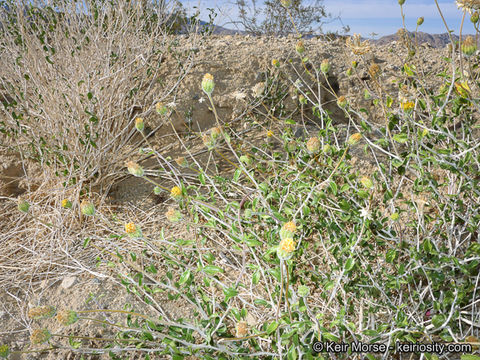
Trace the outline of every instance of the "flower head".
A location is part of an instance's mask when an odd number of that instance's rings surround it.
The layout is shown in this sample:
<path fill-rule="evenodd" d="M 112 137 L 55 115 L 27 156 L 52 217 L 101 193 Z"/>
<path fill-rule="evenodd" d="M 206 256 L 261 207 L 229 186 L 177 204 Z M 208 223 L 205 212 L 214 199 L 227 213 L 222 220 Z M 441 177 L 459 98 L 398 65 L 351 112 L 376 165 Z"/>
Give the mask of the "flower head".
<path fill-rule="evenodd" d="M 267 137 L 269 138 L 273 137 L 274 133 L 272 132 L 274 131 L 268 130 L 266 134 Z"/>
<path fill-rule="evenodd" d="M 322 72 L 322 73 L 326 74 L 330 71 L 331 67 L 331 66 L 328 59 L 323 59 L 325 60 L 322 60 L 320 68 Z"/>
<path fill-rule="evenodd" d="M 273 59 L 272 61 L 272 65 L 275 67 L 279 67 L 280 65 L 279 61 L 277 59 Z"/>
<path fill-rule="evenodd" d="M 349 137 L 348 144 L 350 145 L 354 145 L 360 141 L 362 136 L 360 133 L 354 133 Z"/>
<path fill-rule="evenodd" d="M 41 344 L 45 343 L 50 340 L 52 336 L 50 332 L 46 329 L 35 329 L 32 333 L 30 337 L 30 340 L 32 344 Z"/>
<path fill-rule="evenodd" d="M 28 213 L 30 205 L 26 200 L 20 199 L 18 201 L 17 207 L 18 205 L 18 210 L 25 213 Z"/>
<path fill-rule="evenodd" d="M 236 329 L 235 327 L 236 332 L 235 336 L 238 338 L 242 338 L 248 335 L 248 327 L 246 322 L 244 321 L 239 321 L 236 325 Z"/>
<path fill-rule="evenodd" d="M 203 134 L 202 137 L 202 141 L 205 146 L 210 150 L 214 148 L 215 146 L 215 141 L 210 134 Z"/>
<path fill-rule="evenodd" d="M 467 56 L 471 56 L 472 55 L 476 52 L 477 48 L 477 45 L 475 39 L 471 36 L 467 36 L 465 40 L 462 42 L 461 49 L 463 53 Z"/>
<path fill-rule="evenodd" d="M 212 93 L 214 89 L 215 84 L 213 75 L 212 75 L 208 73 L 204 75 L 201 85 L 202 86 L 202 90 L 208 95 L 210 96 Z"/>
<path fill-rule="evenodd" d="M 414 109 L 415 105 L 416 104 L 412 101 L 406 101 L 401 103 L 401 108 L 406 112 L 408 112 Z"/>
<path fill-rule="evenodd" d="M 181 220 L 182 218 L 182 214 L 177 210 L 173 208 L 169 208 L 167 212 L 165 214 L 166 217 L 170 222 L 175 223 Z"/>
<path fill-rule="evenodd" d="M 126 164 L 128 171 L 131 175 L 133 175 L 137 177 L 141 177 L 144 175 L 144 171 L 142 167 L 138 164 L 132 161 L 130 161 L 126 163 Z"/>
<path fill-rule="evenodd" d="M 143 118 L 137 117 L 135 120 L 135 127 L 139 132 L 143 131 L 144 127 L 144 123 Z"/>
<path fill-rule="evenodd" d="M 424 21 L 424 17 L 419 17 L 417 20 L 417 26 L 421 26 L 422 25 Z"/>
<path fill-rule="evenodd" d="M 155 104 L 156 112 L 160 115 L 165 115 L 168 111 L 168 109 L 163 103 L 159 102 Z"/>
<path fill-rule="evenodd" d="M 480 0 L 457 0 L 456 3 L 457 7 L 469 12 L 471 14 L 476 10 L 480 10 Z"/>
<path fill-rule="evenodd" d="M 180 187 L 176 186 L 174 186 L 171 190 L 171 196 L 174 198 L 178 198 L 182 196 L 182 191 Z"/>
<path fill-rule="evenodd" d="M 297 229 L 296 225 L 293 221 L 289 221 L 283 225 L 283 229 L 284 229 L 290 232 L 295 233 L 296 229 Z"/>
<path fill-rule="evenodd" d="M 222 127 L 218 126 L 217 127 L 213 127 L 210 131 L 210 134 L 213 140 L 215 140 L 219 137 L 222 132 Z"/>
<path fill-rule="evenodd" d="M 292 2 L 290 1 L 292 0 L 280 0 L 283 7 L 287 8 L 290 7 Z"/>
<path fill-rule="evenodd" d="M 471 15 L 470 20 L 473 24 L 476 24 L 478 22 L 479 18 L 479 12 L 477 11 L 475 12 Z"/>
<path fill-rule="evenodd" d="M 320 142 L 318 138 L 316 137 L 311 137 L 307 142 L 306 147 L 308 151 L 308 152 L 313 154 L 318 152 L 320 148 Z"/>
<path fill-rule="evenodd" d="M 375 63 L 374 63 L 369 67 L 368 71 L 371 77 L 374 78 L 375 78 L 380 74 L 381 70 L 379 65 Z"/>
<path fill-rule="evenodd" d="M 285 260 L 290 258 L 292 256 L 295 249 L 296 245 L 295 241 L 291 238 L 286 238 L 282 240 L 281 241 L 277 250 L 277 254 L 280 258 Z"/>
<path fill-rule="evenodd" d="M 343 96 L 338 97 L 337 101 L 337 105 L 342 108 L 345 108 L 346 107 L 348 103 L 346 97 L 342 95 Z"/>
<path fill-rule="evenodd" d="M 80 207 L 82 214 L 87 216 L 91 216 L 95 215 L 95 209 L 94 205 L 90 202 L 86 200 L 83 200 L 80 206 Z"/>
<path fill-rule="evenodd" d="M 78 321 L 78 315 L 75 311 L 71 310 L 62 310 L 60 311 L 59 311 L 56 317 L 57 320 L 61 325 L 66 326 L 71 325 Z"/>
<path fill-rule="evenodd" d="M 297 42 L 296 47 L 296 52 L 300 55 L 302 55 L 305 51 L 305 49 L 303 41 L 302 42 L 301 40 Z"/>
<path fill-rule="evenodd" d="M 184 156 L 180 157 L 179 157 L 175 159 L 176 164 L 182 167 L 188 167 L 188 163 Z"/>
<path fill-rule="evenodd" d="M 67 199 L 63 199 L 61 203 L 61 205 L 62 207 L 67 209 L 72 208 L 73 205 L 71 201 Z"/>
<path fill-rule="evenodd" d="M 132 222 L 125 224 L 125 232 L 128 234 L 136 233 L 137 229 L 136 225 Z"/>
<path fill-rule="evenodd" d="M 4 344 L 2 345 L 0 345 L 0 357 L 3 358 L 7 359 L 10 353 L 10 350 L 8 345 Z"/>
<path fill-rule="evenodd" d="M 351 50 L 354 55 L 363 55 L 370 51 L 370 45 L 368 41 L 369 40 L 366 40 L 362 42 L 361 39 L 361 35 L 359 34 L 355 34 L 351 37 L 347 38 L 346 42 L 346 46 Z"/>
<path fill-rule="evenodd" d="M 28 317 L 32 319 L 37 320 L 49 318 L 53 317 L 55 315 L 56 311 L 55 307 L 47 305 L 45 306 L 40 306 L 29 309 L 28 313 Z"/>
<path fill-rule="evenodd" d="M 373 184 L 372 180 L 368 177 L 367 176 L 363 176 L 360 180 L 360 181 L 365 188 L 369 189 L 373 188 Z"/>

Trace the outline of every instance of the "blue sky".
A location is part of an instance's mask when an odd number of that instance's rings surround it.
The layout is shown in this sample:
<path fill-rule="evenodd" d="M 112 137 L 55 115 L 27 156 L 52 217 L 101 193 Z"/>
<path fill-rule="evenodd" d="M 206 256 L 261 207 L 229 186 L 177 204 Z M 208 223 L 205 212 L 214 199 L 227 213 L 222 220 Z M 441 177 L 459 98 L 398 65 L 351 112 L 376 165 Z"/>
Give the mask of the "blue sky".
<path fill-rule="evenodd" d="M 351 29 L 350 34 L 359 33 L 366 37 L 370 37 L 373 31 L 380 36 L 395 33 L 402 25 L 399 5 L 397 0 L 324 0 L 325 9 L 334 16 L 339 15 L 345 25 L 349 25 Z M 439 14 L 434 0 L 406 0 L 404 7 L 407 28 L 411 31 L 415 29 L 417 18 L 421 16 L 425 18 L 424 24 L 420 27 L 420 31 L 431 33 L 444 33 L 446 30 Z M 189 0 L 181 2 L 184 7 L 192 11 L 194 6 L 198 7 L 204 15 L 200 17 L 204 20 L 208 19 L 206 8 L 215 8 L 218 14 L 216 24 L 221 25 L 227 23 L 230 19 L 235 20 L 239 10 L 233 4 L 234 0 Z M 457 7 L 454 0 L 439 0 L 439 4 L 450 28 L 458 34 L 462 17 L 462 13 Z M 342 26 L 340 22 L 337 21 L 324 25 L 324 30 L 341 30 Z M 467 14 L 463 34 L 471 34 L 475 32 Z M 262 4 L 262 0 L 257 0 L 257 4 Z M 229 28 L 235 28 L 230 25 L 225 26 Z M 244 0 L 248 4 L 251 0 Z M 310 0 L 304 0 L 307 4 Z"/>

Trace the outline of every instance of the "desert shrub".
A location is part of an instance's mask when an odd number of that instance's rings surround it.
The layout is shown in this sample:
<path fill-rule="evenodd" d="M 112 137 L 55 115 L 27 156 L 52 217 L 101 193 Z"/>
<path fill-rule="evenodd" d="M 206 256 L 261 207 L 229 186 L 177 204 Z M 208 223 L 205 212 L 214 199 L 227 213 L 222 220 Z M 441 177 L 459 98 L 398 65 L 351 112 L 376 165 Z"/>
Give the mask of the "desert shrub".
<path fill-rule="evenodd" d="M 148 114 L 146 110 L 173 90 L 161 83 L 160 72 L 172 42 L 165 34 L 174 30 L 176 9 L 168 9 L 168 3 L 154 4 L 138 2 L 119 2 L 88 1 L 84 3 L 64 1 L 51 6 L 47 3 L 25 3 L 5 1 L 1 11 L 3 19 L 0 55 L 1 59 L 0 81 L 2 92 L 2 131 L 11 138 L 10 145 L 27 158 L 35 159 L 43 166 L 46 178 L 57 178 L 64 187 L 73 187 L 77 193 L 110 183 L 112 176 L 130 153 L 134 117 Z M 185 70 L 179 69 L 179 78 Z"/>
<path fill-rule="evenodd" d="M 152 150 L 161 165 L 149 170 L 131 159 L 124 172 L 144 180 L 156 195 L 168 196 L 171 207 L 164 215 L 170 223 L 184 225 L 191 237 L 182 239 L 164 228 L 146 234 L 144 213 L 133 215 L 121 233 L 111 230 L 86 236 L 83 245 L 98 252 L 98 264 L 107 264 L 127 289 L 149 308 L 149 315 L 130 309 L 70 309 L 57 311 L 57 319 L 63 327 L 93 320 L 85 314 L 98 313 L 124 315 L 123 324 L 96 318 L 116 336 L 101 338 L 83 338 L 65 329 L 65 334 L 52 333 L 40 323 L 31 333 L 32 345 L 50 343 L 48 350 L 68 349 L 84 353 L 109 353 L 112 358 L 136 352 L 147 358 L 260 359 L 327 359 L 330 354 L 315 354 L 311 345 L 316 341 L 382 343 L 386 350 L 364 355 L 369 359 L 389 357 L 395 342 L 438 342 L 464 345 L 462 359 L 479 359 L 467 345 L 479 345 L 478 306 L 480 247 L 478 240 L 479 216 L 478 117 L 479 93 L 473 39 L 465 39 L 461 51 L 445 59 L 445 71 L 437 74 L 442 84 L 429 87 L 421 70 L 421 59 L 406 45 L 405 65 L 398 71 L 396 92 L 385 89 L 382 82 L 382 68 L 367 55 L 375 50 L 358 36 L 347 39 L 345 53 L 353 59 L 348 75 L 365 88 L 365 99 L 374 104 L 370 110 L 356 105 L 356 100 L 337 93 L 329 80 L 330 62 L 310 59 L 303 43 L 297 43 L 297 80 L 290 77 L 285 68 L 295 66 L 293 61 L 274 61 L 255 91 L 242 124 L 226 123 L 218 116 L 212 95 L 215 91 L 215 78 L 207 73 L 200 85 L 208 99 L 217 126 L 195 135 L 195 145 L 204 147 L 202 153 L 177 134 L 185 155 L 171 160 Z M 337 125 L 322 100 L 324 91 L 330 94 L 349 123 L 345 126 Z M 300 120 L 296 121 L 281 105 L 291 87 L 299 105 Z M 107 222 L 108 217 L 89 202 L 80 207 L 94 229 L 97 219 Z M 36 322 L 55 315 L 53 305 L 32 308 L 27 315 Z M 189 310 L 189 316 L 173 318 L 161 298 Z M 370 153 L 371 166 L 355 166 L 353 153 Z M 334 354 L 338 359 L 363 358 L 363 354 Z M 32 209 L 27 202 L 19 202 L 18 211 L 28 214 Z M 145 136 L 145 122 L 135 121 L 135 130 Z M 103 341 L 109 344 L 91 349 L 87 341 Z M 462 56 L 465 72 L 461 72 L 455 55 Z M 314 118 L 315 130 L 307 127 L 306 117 Z M 422 354 L 425 359 L 439 359 L 441 354 Z M 159 115 L 167 119 L 171 114 L 158 108 Z M 209 166 L 198 158 L 206 152 Z M 1 347 L 0 353 L 8 357 L 9 348 Z M 368 73 L 369 81 L 362 80 L 361 72 Z M 297 135 L 298 128 L 310 135 Z M 383 121 L 370 121 L 374 115 Z M 65 212 L 72 205 L 65 201 Z"/>
<path fill-rule="evenodd" d="M 239 11 L 239 20 L 234 22 L 243 27 L 247 33 L 257 35 L 263 34 L 268 35 L 285 35 L 295 33 L 295 28 L 301 33 L 314 33 L 321 30 L 321 25 L 329 16 L 320 0 L 315 0 L 312 4 L 308 4 L 304 1 L 300 0 L 289 1 L 282 5 L 281 1 L 265 1 L 260 9 L 255 0 L 251 1 L 238 0 L 235 3 Z M 288 12 L 286 11 L 284 5 L 288 5 Z"/>

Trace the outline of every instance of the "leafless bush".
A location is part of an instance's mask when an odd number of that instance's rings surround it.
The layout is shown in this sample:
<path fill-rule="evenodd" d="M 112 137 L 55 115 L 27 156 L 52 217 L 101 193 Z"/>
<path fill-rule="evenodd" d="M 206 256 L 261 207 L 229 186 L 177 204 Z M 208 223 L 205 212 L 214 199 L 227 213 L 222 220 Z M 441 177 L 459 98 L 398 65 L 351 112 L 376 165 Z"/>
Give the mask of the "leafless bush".
<path fill-rule="evenodd" d="M 14 139 L 13 144 L 27 156 L 41 163 L 49 177 L 56 174 L 65 186 L 76 185 L 79 190 L 85 185 L 103 185 L 123 162 L 130 151 L 128 144 L 133 127 L 132 123 L 136 114 L 151 111 L 152 105 L 174 89 L 165 84 L 162 89 L 158 85 L 161 68 L 170 42 L 167 32 L 174 23 L 170 14 L 175 14 L 177 4 L 168 4 L 162 1 L 151 5 L 140 1 L 115 3 L 94 0 L 82 2 L 58 1 L 54 5 L 49 2 L 31 4 L 12 1 L 1 10 L 5 30 L 1 40 L 0 55 L 2 66 L 0 70 L 0 83 L 3 90 L 1 115 L 4 120 L 2 129 Z"/>

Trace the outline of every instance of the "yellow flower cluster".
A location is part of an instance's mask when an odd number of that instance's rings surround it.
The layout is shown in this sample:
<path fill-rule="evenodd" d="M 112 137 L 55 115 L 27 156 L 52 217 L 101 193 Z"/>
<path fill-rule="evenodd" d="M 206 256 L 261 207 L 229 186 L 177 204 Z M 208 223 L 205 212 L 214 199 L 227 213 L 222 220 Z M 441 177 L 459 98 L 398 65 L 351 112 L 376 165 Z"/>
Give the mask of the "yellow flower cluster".
<path fill-rule="evenodd" d="M 296 247 L 295 241 L 291 238 L 285 238 L 280 242 L 279 249 L 284 252 L 288 254 L 293 252 L 295 249 L 295 245 Z"/>
<path fill-rule="evenodd" d="M 174 186 L 171 190 L 171 196 L 174 197 L 178 197 L 182 195 L 182 191 L 180 187 L 176 186 Z"/>
<path fill-rule="evenodd" d="M 125 230 L 127 234 L 132 234 L 136 232 L 137 230 L 137 229 L 136 225 L 132 222 L 125 224 Z"/>
<path fill-rule="evenodd" d="M 285 223 L 283 226 L 284 229 L 288 231 L 293 233 L 295 232 L 297 228 L 295 223 L 292 221 Z"/>

